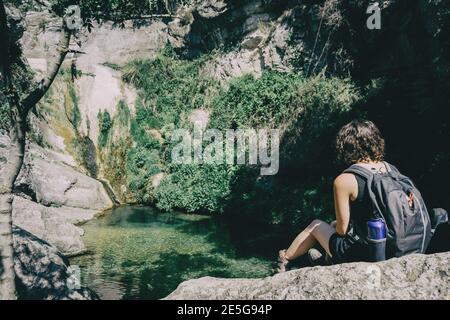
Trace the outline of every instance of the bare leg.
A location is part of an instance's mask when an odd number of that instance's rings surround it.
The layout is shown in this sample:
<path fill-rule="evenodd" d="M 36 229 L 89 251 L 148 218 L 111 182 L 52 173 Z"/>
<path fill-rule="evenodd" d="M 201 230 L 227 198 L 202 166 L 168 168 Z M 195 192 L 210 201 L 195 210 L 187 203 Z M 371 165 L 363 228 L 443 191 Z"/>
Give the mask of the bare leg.
<path fill-rule="evenodd" d="M 303 255 L 318 242 L 326 251 L 331 256 L 328 243 L 331 236 L 336 231 L 333 227 L 326 223 L 320 220 L 314 220 L 308 227 L 297 236 L 291 245 L 287 250 L 285 256 L 289 260 L 293 260 Z"/>

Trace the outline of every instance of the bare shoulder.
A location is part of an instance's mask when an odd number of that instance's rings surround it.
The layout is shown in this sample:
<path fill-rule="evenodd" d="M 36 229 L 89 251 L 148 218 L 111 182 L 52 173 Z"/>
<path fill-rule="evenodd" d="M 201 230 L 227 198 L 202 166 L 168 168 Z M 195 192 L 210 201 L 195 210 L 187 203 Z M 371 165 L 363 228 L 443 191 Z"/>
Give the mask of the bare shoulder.
<path fill-rule="evenodd" d="M 345 189 L 350 191 L 354 190 L 355 187 L 357 187 L 357 183 L 356 179 L 354 175 L 350 173 L 341 173 L 334 181 L 334 187 L 338 189 Z"/>

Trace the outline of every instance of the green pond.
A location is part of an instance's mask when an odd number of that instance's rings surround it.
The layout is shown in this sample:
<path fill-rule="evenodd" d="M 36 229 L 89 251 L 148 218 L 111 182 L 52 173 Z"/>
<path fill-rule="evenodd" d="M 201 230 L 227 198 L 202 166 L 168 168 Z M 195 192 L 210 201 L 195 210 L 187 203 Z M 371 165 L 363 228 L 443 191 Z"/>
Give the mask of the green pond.
<path fill-rule="evenodd" d="M 150 207 L 125 206 L 111 210 L 101 217 L 84 225 L 85 234 L 84 241 L 90 253 L 70 259 L 71 265 L 77 265 L 81 271 L 81 283 L 97 292 L 102 299 L 159 299 L 168 295 L 183 281 L 204 276 L 257 278 L 271 275 L 273 268 L 273 260 L 254 254 L 249 249 L 241 250 L 231 239 L 226 227 L 215 218 L 205 216 L 174 213 L 161 213 Z"/>

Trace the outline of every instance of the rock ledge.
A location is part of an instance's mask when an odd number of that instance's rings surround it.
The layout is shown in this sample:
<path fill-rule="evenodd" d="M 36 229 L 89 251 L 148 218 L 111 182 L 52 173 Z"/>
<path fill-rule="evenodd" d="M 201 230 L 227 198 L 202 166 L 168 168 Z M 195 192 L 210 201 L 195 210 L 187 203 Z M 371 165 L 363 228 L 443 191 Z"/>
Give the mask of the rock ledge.
<path fill-rule="evenodd" d="M 280 299 L 315 299 L 322 300 L 345 299 L 450 299 L 450 252 L 431 255 L 414 255 L 393 259 L 379 263 L 353 263 L 323 267 L 302 268 L 262 279 L 223 279 L 208 277 L 183 282 L 172 294 L 165 298 L 170 300 L 185 299 L 213 299 L 247 299 L 251 300 Z"/>

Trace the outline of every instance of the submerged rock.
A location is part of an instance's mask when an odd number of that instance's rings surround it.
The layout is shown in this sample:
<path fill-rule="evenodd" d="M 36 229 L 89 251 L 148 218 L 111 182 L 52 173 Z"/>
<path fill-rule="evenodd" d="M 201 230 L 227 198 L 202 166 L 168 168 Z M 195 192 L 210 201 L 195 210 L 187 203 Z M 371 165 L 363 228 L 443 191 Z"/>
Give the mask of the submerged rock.
<path fill-rule="evenodd" d="M 166 299 L 172 300 L 185 299 L 189 300 L 216 299 L 309 299 L 323 300 L 344 299 L 450 299 L 450 252 L 431 255 L 423 255 L 415 254 L 378 263 L 353 263 L 322 267 L 305 268 L 291 271 L 262 279 L 225 279 L 206 277 L 184 282 L 171 294 Z"/>
<path fill-rule="evenodd" d="M 17 290 L 19 299 L 35 299 L 58 300 L 93 300 L 98 299 L 97 294 L 88 288 L 79 285 L 79 279 L 74 271 L 70 269 L 68 260 L 53 246 L 28 232 L 16 226 L 13 226 L 13 241 L 15 254 L 14 258 L 16 277 Z"/>

